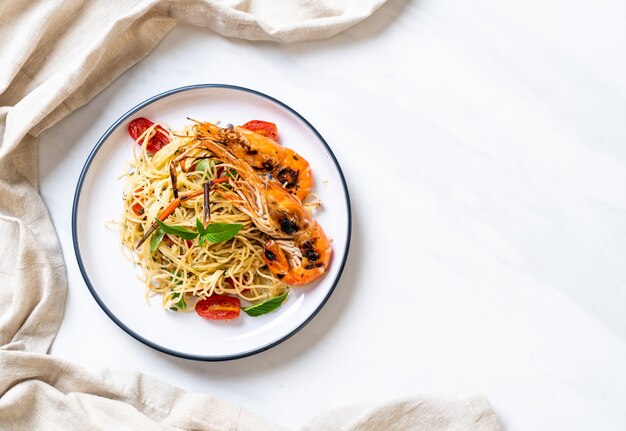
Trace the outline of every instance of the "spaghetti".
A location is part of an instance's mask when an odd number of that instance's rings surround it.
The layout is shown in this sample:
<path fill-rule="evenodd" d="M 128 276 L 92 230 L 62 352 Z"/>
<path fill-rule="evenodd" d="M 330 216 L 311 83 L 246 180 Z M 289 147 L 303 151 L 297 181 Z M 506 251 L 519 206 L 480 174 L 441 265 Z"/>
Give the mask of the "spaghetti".
<path fill-rule="evenodd" d="M 266 137 L 270 123 L 260 122 L 265 129 L 240 134 L 232 129 L 221 129 L 209 123 L 197 123 L 175 133 L 170 132 L 168 127 L 140 117 L 129 124 L 129 132 L 140 146 L 135 146 L 134 157 L 123 177 L 125 181 L 123 214 L 120 224 L 121 241 L 129 259 L 141 268 L 141 276 L 148 296 L 161 294 L 163 306 L 176 311 L 196 310 L 201 316 L 211 319 L 230 319 L 239 316 L 240 300 L 252 304 L 243 310 L 254 316 L 275 310 L 285 299 L 290 285 L 307 284 L 324 273 L 330 258 L 330 244 L 317 223 L 310 217 L 309 210 L 319 204 L 314 194 L 309 194 L 312 178 L 305 160 Z M 294 170 L 295 162 L 283 165 L 259 153 L 255 139 L 266 146 L 259 148 L 272 154 L 289 151 L 289 160 L 298 160 L 300 170 Z M 256 159 L 240 157 L 239 150 L 226 136 L 236 136 L 239 144 L 245 144 L 245 155 L 264 156 L 261 169 L 254 166 Z M 302 225 L 285 228 L 287 220 L 302 220 Z M 294 182 L 278 182 L 271 175 L 290 177 Z M 259 170 L 270 165 L 273 171 L 260 176 Z M 305 193 L 298 182 L 298 174 L 307 188 Z M 282 220 L 275 220 L 277 212 L 281 214 Z"/>
<path fill-rule="evenodd" d="M 173 193 L 169 175 L 168 164 L 177 154 L 179 148 L 189 143 L 189 138 L 173 135 L 170 143 L 151 156 L 147 150 L 147 145 L 156 132 L 156 124 L 146 131 L 125 176 L 124 210 L 120 227 L 121 239 L 130 259 L 141 268 L 141 277 L 149 293 L 162 294 L 163 306 L 179 310 L 194 310 L 189 302 L 215 294 L 230 295 L 252 302 L 279 296 L 287 289 L 266 267 L 262 258 L 263 246 L 270 238 L 254 225 L 249 217 L 240 211 L 231 203 L 222 200 L 212 191 L 211 217 L 213 222 L 244 225 L 238 234 L 230 240 L 218 243 L 210 243 L 200 248 L 195 241 L 185 240 L 174 235 L 166 235 L 156 248 L 145 246 L 135 250 L 135 245 L 161 210 L 173 200 Z M 178 186 L 190 192 L 203 191 L 203 183 L 216 177 L 218 172 L 225 167 L 206 151 L 199 150 L 195 152 L 197 161 L 178 176 Z M 197 215 L 203 212 L 203 195 L 181 203 L 167 221 L 169 225 L 195 228 Z"/>

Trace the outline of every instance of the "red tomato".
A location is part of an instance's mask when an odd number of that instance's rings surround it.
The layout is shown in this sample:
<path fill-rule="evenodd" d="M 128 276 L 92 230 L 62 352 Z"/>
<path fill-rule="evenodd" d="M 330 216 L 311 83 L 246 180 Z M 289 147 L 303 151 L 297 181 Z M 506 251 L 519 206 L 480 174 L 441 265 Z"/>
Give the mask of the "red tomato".
<path fill-rule="evenodd" d="M 278 141 L 278 132 L 276 124 L 260 120 L 253 120 L 244 124 L 242 127 L 251 131 L 255 132 L 275 141 Z"/>
<path fill-rule="evenodd" d="M 143 203 L 137 202 L 131 206 L 131 210 L 138 216 L 144 216 L 143 218 L 145 219 L 145 211 L 142 204 Z M 135 193 L 139 193 L 144 189 L 141 187 L 137 189 L 136 189 Z"/>
<path fill-rule="evenodd" d="M 237 318 L 239 315 L 241 306 L 238 298 L 223 295 L 212 295 L 197 302 L 195 308 L 197 314 L 204 318 L 211 320 L 229 320 Z"/>
<path fill-rule="evenodd" d="M 137 202 L 131 206 L 131 209 L 136 215 L 141 216 L 139 215 L 144 215 L 144 210 L 143 206 L 139 203 Z"/>
<path fill-rule="evenodd" d="M 146 130 L 154 125 L 154 123 L 146 118 L 142 117 L 135 119 L 129 123 L 128 130 L 131 137 L 136 141 Z M 154 154 L 166 145 L 170 143 L 168 136 L 163 131 L 163 129 L 157 128 L 156 132 L 152 138 L 148 141 L 146 149 L 149 153 Z"/>

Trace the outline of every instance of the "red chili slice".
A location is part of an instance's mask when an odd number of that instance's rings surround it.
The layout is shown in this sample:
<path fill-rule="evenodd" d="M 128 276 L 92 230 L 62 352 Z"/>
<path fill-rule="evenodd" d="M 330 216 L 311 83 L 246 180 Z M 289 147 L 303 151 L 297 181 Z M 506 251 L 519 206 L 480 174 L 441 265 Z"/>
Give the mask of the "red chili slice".
<path fill-rule="evenodd" d="M 275 141 L 278 141 L 278 132 L 276 124 L 260 120 L 253 120 L 244 124 L 242 127 L 248 130 L 255 132 Z"/>
<path fill-rule="evenodd" d="M 143 206 L 139 203 L 137 202 L 131 206 L 131 210 L 138 216 L 144 215 L 144 211 L 145 213 Z"/>
<path fill-rule="evenodd" d="M 154 154 L 170 142 L 169 138 L 162 128 L 157 127 L 156 133 L 154 135 L 148 142 L 146 148 L 150 154 Z M 128 131 L 131 137 L 136 141 L 146 130 L 154 125 L 154 123 L 146 118 L 140 117 L 130 122 L 128 126 Z"/>
<path fill-rule="evenodd" d="M 145 210 L 143 206 L 142 202 L 136 202 L 131 206 L 131 210 L 138 216 L 143 216 L 144 220 L 145 218 Z M 141 187 L 137 189 L 136 189 L 135 193 L 139 193 L 144 189 Z"/>
<path fill-rule="evenodd" d="M 241 307 L 240 301 L 238 298 L 222 295 L 213 295 L 197 302 L 195 306 L 195 310 L 197 314 L 206 319 L 213 320 L 231 320 L 236 318 L 239 316 Z"/>

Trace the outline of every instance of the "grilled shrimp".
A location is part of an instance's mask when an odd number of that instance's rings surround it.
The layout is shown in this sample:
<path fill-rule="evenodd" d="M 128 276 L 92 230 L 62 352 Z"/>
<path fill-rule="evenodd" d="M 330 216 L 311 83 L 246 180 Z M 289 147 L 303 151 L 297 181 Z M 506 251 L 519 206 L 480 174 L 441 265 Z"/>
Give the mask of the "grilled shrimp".
<path fill-rule="evenodd" d="M 288 257 L 289 250 L 285 253 L 285 246 L 274 240 L 268 241 L 264 247 L 263 260 L 273 274 L 286 284 L 296 286 L 308 284 L 324 274 L 329 265 L 332 252 L 331 244 L 318 223 L 314 221 L 312 227 L 299 233 L 294 239 L 294 245 L 298 251 L 291 250 L 292 258 Z M 299 255 L 300 259 L 299 264 L 294 257 Z"/>
<path fill-rule="evenodd" d="M 239 126 L 233 127 L 221 128 L 216 125 L 205 122 L 197 122 L 199 132 L 208 135 L 214 140 L 224 145 L 237 157 L 245 161 L 257 172 L 269 174 L 282 184 L 285 189 L 303 201 L 309 193 L 313 185 L 313 178 L 311 169 L 308 162 L 302 157 L 291 149 L 282 146 L 273 140 L 258 133 Z"/>
<path fill-rule="evenodd" d="M 237 172 L 243 181 L 231 181 L 232 189 L 222 188 L 217 189 L 218 194 L 237 205 L 244 213 L 248 214 L 259 229 L 275 239 L 268 241 L 264 246 L 263 259 L 272 273 L 286 284 L 295 286 L 304 285 L 312 282 L 324 274 L 330 263 L 332 248 L 329 240 L 321 227 L 306 210 L 299 199 L 291 194 L 277 181 L 269 175 L 260 175 L 245 161 L 239 159 L 229 151 L 233 147 L 218 141 L 214 141 L 212 135 L 202 136 L 202 129 L 198 128 L 203 146 L 210 151 L 219 159 Z"/>

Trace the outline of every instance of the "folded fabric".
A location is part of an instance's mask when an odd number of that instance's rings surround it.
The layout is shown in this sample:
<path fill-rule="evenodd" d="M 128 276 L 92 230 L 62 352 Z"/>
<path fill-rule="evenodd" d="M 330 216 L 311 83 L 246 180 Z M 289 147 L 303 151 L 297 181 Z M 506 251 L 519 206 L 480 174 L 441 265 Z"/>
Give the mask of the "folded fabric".
<path fill-rule="evenodd" d="M 115 371 L 104 371 L 98 374 L 91 373 L 81 367 L 47 355 L 35 354 L 22 351 L 24 343 L 14 343 L 0 350 L 0 367 L 4 375 L 0 382 L 0 422 L 3 430 L 44 430 L 57 429 L 66 431 L 91 430 L 239 430 L 280 430 L 284 429 L 242 409 L 204 394 L 187 392 L 138 373 Z M 456 430 L 471 431 L 502 430 L 495 415 L 484 396 L 423 396 L 380 403 L 336 408 L 320 414 L 305 425 L 301 431 L 395 431 L 417 430 L 432 431 Z"/>

